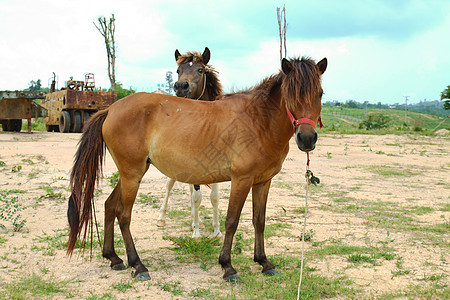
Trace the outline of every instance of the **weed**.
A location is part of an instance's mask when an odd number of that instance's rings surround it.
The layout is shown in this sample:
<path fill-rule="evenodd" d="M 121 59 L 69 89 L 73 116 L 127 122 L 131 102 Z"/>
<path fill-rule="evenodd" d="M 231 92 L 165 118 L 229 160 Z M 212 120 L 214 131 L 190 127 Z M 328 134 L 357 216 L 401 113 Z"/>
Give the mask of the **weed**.
<path fill-rule="evenodd" d="M 135 289 L 131 283 L 130 282 L 126 282 L 126 283 L 121 280 L 119 283 L 111 285 L 113 289 L 118 290 L 118 291 L 123 293 L 127 291 L 127 290 L 132 288 Z"/>
<path fill-rule="evenodd" d="M 21 278 L 14 280 L 13 283 L 6 283 L 3 287 L 6 293 L 8 299 L 27 299 L 52 298 L 56 294 L 65 298 L 70 296 L 69 292 L 64 289 L 68 282 L 62 281 L 57 281 L 53 279 L 46 280 L 34 273 L 31 276 L 27 275 Z"/>
<path fill-rule="evenodd" d="M 62 198 L 62 193 L 60 192 L 55 192 L 54 188 L 50 187 L 46 187 L 45 186 L 46 194 L 39 197 L 39 199 L 58 199 Z"/>
<path fill-rule="evenodd" d="M 17 173 L 21 171 L 22 170 L 22 166 L 20 165 L 14 165 L 12 168 L 12 172 L 15 173 Z"/>
<path fill-rule="evenodd" d="M 19 201 L 18 197 L 10 197 L 12 198 L 7 197 L 8 193 L 0 192 L 0 221 L 5 221 L 11 223 L 15 232 L 19 231 L 25 226 L 26 220 L 23 220 L 20 212 L 24 209 L 22 205 Z M 0 224 L 0 228 L 6 229 L 6 225 L 1 223 Z"/>
<path fill-rule="evenodd" d="M 315 234 L 314 230 L 313 229 L 309 229 L 311 230 L 306 231 L 304 235 L 304 240 L 307 241 L 311 241 L 313 238 Z M 299 236 L 300 240 L 302 240 L 303 236 L 303 231 L 300 237 Z"/>
<path fill-rule="evenodd" d="M 107 177 L 108 182 L 109 180 L 110 186 L 114 188 L 117 184 L 119 180 L 119 172 L 117 171 L 118 172 L 114 172 L 111 176 Z"/>
<path fill-rule="evenodd" d="M 156 196 L 150 194 L 152 193 L 143 194 L 145 193 L 140 193 L 138 198 L 137 199 L 138 202 L 144 204 L 148 204 L 152 205 L 153 208 L 157 208 L 159 203 L 159 198 Z"/>
<path fill-rule="evenodd" d="M 166 283 L 162 284 L 161 288 L 165 291 L 170 292 L 172 295 L 177 296 L 183 294 L 184 292 L 183 288 L 181 287 L 181 283 L 178 281 L 174 283 Z"/>
<path fill-rule="evenodd" d="M 33 165 L 35 163 L 30 159 L 22 159 L 22 161 L 21 159 L 22 163 L 29 164 L 29 165 Z"/>
<path fill-rule="evenodd" d="M 0 160 L 0 167 L 2 167 L 6 166 L 6 163 L 5 162 Z"/>

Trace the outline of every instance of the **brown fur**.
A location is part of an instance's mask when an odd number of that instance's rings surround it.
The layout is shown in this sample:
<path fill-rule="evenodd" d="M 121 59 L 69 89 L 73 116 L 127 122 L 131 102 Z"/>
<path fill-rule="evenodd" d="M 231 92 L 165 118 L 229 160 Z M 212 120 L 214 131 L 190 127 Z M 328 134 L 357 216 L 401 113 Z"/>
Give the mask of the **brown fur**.
<path fill-rule="evenodd" d="M 112 269 L 126 268 L 114 249 L 114 219 L 118 220 L 127 252 L 128 264 L 135 268 L 138 278 L 149 279 L 148 270 L 141 262 L 136 250 L 130 229 L 132 210 L 141 180 L 151 163 L 164 174 L 178 181 L 199 185 L 232 180 L 225 228 L 226 232 L 219 261 L 224 271 L 224 278 L 231 281 L 236 279 L 236 271 L 231 264 L 231 247 L 244 203 L 250 190 L 252 190 L 253 220 L 255 231 L 254 261 L 260 263 L 265 274 L 275 274 L 274 266 L 266 257 L 264 247 L 264 233 L 266 206 L 271 180 L 280 170 L 289 150 L 289 141 L 294 131 L 284 106 L 291 102 L 293 114 L 298 118 L 308 118 L 316 122 L 320 116 L 322 87 L 315 80 L 326 70 L 326 59 L 319 62 L 320 67 L 294 59 L 286 63 L 289 67 L 278 74 L 267 78 L 247 94 L 234 94 L 221 101 L 198 101 L 158 94 L 137 93 L 124 98 L 110 106 L 107 111 L 99 112 L 89 124 L 80 141 L 71 178 L 72 193 L 68 212 L 71 241 L 67 252 L 72 253 L 74 244 L 73 237 L 79 237 L 83 227 L 87 227 L 92 220 L 93 202 L 93 186 L 101 168 L 103 142 L 107 147 L 119 171 L 120 177 L 119 182 L 105 203 L 105 234 L 103 256 L 110 260 Z M 304 152 L 313 149 L 317 135 L 312 125 L 299 125 L 295 131 L 297 144 Z M 300 147 L 300 137 L 305 148 Z"/>

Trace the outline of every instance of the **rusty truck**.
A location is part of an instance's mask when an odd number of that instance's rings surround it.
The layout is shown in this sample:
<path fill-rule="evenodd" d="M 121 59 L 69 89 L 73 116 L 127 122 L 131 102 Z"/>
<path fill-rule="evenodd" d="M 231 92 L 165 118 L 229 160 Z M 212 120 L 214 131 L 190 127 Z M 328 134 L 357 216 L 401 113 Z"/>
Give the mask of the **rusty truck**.
<path fill-rule="evenodd" d="M 64 87 L 57 91 L 55 88 L 55 75 L 50 88 L 50 93 L 46 94 L 42 104 L 48 111 L 48 115 L 45 119 L 45 123 L 47 131 L 64 132 L 62 133 L 73 132 L 81 132 L 83 126 L 87 121 L 91 115 L 98 111 L 106 108 L 116 101 L 118 94 L 111 92 L 104 92 L 100 90 L 95 90 L 95 83 L 94 74 L 90 73 L 85 73 L 85 81 L 78 81 L 71 78 L 67 81 Z"/>
<path fill-rule="evenodd" d="M 20 132 L 22 128 L 22 119 L 28 119 L 28 133 L 31 133 L 31 118 L 38 118 L 47 116 L 47 110 L 34 100 L 45 98 L 45 93 L 40 91 L 0 91 L 0 124 L 2 125 L 3 131 L 9 131 Z"/>

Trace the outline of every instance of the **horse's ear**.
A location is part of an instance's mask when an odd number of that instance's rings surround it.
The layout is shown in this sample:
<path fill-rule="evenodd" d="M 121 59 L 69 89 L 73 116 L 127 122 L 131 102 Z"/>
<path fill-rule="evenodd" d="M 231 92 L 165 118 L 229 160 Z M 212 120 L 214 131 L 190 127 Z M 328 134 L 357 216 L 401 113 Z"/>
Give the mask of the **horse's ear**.
<path fill-rule="evenodd" d="M 209 62 L 210 58 L 210 51 L 208 47 L 205 47 L 205 49 L 202 55 L 203 64 L 205 65 Z"/>
<path fill-rule="evenodd" d="M 323 58 L 322 60 L 317 63 L 318 68 L 322 75 L 324 73 L 327 67 L 327 58 Z"/>
<path fill-rule="evenodd" d="M 179 51 L 177 50 L 179 49 L 176 49 L 175 54 L 175 60 L 177 61 L 179 56 L 181 55 Z"/>
<path fill-rule="evenodd" d="M 283 58 L 282 61 L 282 71 L 286 76 L 293 68 L 293 66 L 291 62 L 290 62 L 285 58 Z"/>

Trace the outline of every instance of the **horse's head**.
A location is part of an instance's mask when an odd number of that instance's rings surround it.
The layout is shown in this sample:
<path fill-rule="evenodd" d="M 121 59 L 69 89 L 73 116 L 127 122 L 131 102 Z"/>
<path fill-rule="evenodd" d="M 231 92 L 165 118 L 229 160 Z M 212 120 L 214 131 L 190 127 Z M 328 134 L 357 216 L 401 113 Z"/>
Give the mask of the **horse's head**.
<path fill-rule="evenodd" d="M 208 69 L 207 64 L 210 59 L 210 51 L 206 46 L 203 54 L 196 52 L 189 52 L 182 56 L 177 49 L 175 52 L 175 58 L 178 65 L 177 74 L 178 72 L 178 79 L 174 86 L 175 93 L 179 97 L 184 97 L 194 99 L 201 99 L 205 94 L 207 75 Z"/>
<path fill-rule="evenodd" d="M 282 96 L 285 100 L 286 104 L 286 110 L 291 120 L 295 131 L 295 139 L 299 149 L 306 152 L 312 151 L 315 147 L 318 136 L 316 130 L 317 123 L 321 124 L 320 116 L 321 110 L 321 100 L 323 92 L 321 85 L 321 76 L 325 71 L 327 67 L 327 59 L 325 58 L 316 64 L 312 59 L 301 58 L 303 59 L 282 60 L 282 71 L 285 75 L 283 79 L 281 87 L 282 91 Z"/>

